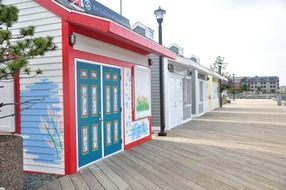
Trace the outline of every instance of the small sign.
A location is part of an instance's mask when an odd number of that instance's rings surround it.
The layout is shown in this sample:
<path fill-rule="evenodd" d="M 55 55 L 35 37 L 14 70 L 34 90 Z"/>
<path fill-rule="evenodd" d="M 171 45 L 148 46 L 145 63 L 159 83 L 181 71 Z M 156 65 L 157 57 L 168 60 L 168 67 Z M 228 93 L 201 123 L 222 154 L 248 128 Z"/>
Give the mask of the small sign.
<path fill-rule="evenodd" d="M 111 20 L 117 23 L 126 27 L 130 28 L 130 23 L 128 19 L 119 14 L 103 5 L 95 0 L 83 0 L 83 5 L 86 12 L 90 14 L 106 18 Z"/>

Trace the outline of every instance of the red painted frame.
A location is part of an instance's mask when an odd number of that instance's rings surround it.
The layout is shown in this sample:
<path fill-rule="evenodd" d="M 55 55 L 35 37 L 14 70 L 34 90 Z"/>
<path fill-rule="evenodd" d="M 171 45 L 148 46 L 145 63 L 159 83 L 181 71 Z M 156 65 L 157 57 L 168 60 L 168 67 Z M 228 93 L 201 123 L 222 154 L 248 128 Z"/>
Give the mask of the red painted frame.
<path fill-rule="evenodd" d="M 20 94 L 20 82 L 19 75 L 18 73 L 14 80 L 14 96 L 15 94 L 14 100 L 16 104 L 15 105 L 15 132 L 16 134 L 20 134 L 21 132 L 21 115 Z"/>
<path fill-rule="evenodd" d="M 34 0 L 39 4 L 62 18 L 62 50 L 63 74 L 64 120 L 65 162 L 65 174 L 72 174 L 77 172 L 76 122 L 75 93 L 75 58 L 83 59 L 132 69 L 133 63 L 124 62 L 116 59 L 106 57 L 88 53 L 74 50 L 69 44 L 69 35 L 75 32 L 80 33 L 98 40 L 144 55 L 152 53 L 175 59 L 176 55 L 172 52 L 158 44 L 139 35 L 134 32 L 108 20 L 99 18 L 95 16 L 85 14 L 80 12 L 70 11 L 51 0 Z M 150 116 L 150 135 L 132 143 L 125 145 L 125 138 L 124 140 L 125 150 L 130 149 L 135 146 L 151 139 L 151 123 L 152 119 Z M 17 105 L 15 109 L 19 114 L 16 115 L 16 132 L 21 133 L 20 118 L 20 105 Z M 20 102 L 20 86 L 19 79 L 15 79 L 15 101 Z M 135 96 L 133 92 L 131 96 Z M 125 134 L 125 127 L 123 127 L 124 131 Z"/>
<path fill-rule="evenodd" d="M 49 0 L 35 0 L 35 1 L 49 10 L 59 16 L 64 20 L 79 27 L 90 30 L 94 33 L 101 34 L 103 40 L 103 36 L 105 36 L 111 41 L 108 43 L 113 43 L 114 40 L 117 46 L 137 52 L 141 52 L 141 54 L 146 55 L 152 53 L 168 57 L 172 59 L 176 59 L 176 54 L 164 47 L 155 42 L 144 37 L 138 34 L 133 31 L 115 23 L 107 19 L 103 19 L 99 17 L 75 11 L 70 11 L 59 4 L 53 1 Z"/>
<path fill-rule="evenodd" d="M 134 111 L 135 105 L 135 89 L 134 66 L 136 65 L 133 65 L 131 69 L 131 86 L 132 90 L 131 95 L 132 95 L 131 102 L 131 115 L 132 121 L 137 121 L 143 119 L 144 119 L 148 118 L 149 120 L 150 125 L 149 126 L 149 134 L 151 135 L 142 138 L 131 143 L 127 144 L 126 143 L 124 138 L 125 151 L 131 149 L 136 146 L 152 139 L 152 116 L 138 119 L 138 120 L 135 120 L 135 109 Z M 149 66 L 146 68 L 150 68 Z M 124 128 L 125 130 L 125 127 Z"/>
<path fill-rule="evenodd" d="M 132 69 L 135 64 L 107 57 L 80 51 L 72 48 L 68 43 L 68 35 L 74 32 L 80 33 L 81 28 L 77 28 L 64 21 L 63 22 L 63 70 L 64 104 L 64 112 L 65 134 L 65 170 L 66 174 L 72 174 L 77 172 L 77 163 L 76 130 L 76 113 L 75 104 L 76 100 L 75 93 L 75 59 L 81 59 L 89 61 L 98 62 L 124 68 L 128 68 Z M 130 144 L 125 145 L 125 135 L 123 140 L 124 142 L 124 150 L 129 149 L 133 147 L 146 141 L 151 139 L 151 122 L 150 125 L 150 135 Z M 125 127 L 123 127 L 123 133 L 125 134 Z M 93 37 L 93 34 L 89 34 L 89 37 Z M 123 124 L 124 122 L 124 114 L 123 116 Z M 134 93 L 131 94 L 134 96 Z M 124 95 L 123 98 L 124 101 Z"/>

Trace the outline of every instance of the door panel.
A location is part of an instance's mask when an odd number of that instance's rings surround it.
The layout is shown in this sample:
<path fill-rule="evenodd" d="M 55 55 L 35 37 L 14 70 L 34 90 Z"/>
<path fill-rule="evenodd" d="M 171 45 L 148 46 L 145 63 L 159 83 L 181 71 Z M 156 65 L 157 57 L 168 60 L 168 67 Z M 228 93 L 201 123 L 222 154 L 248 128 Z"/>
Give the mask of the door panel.
<path fill-rule="evenodd" d="M 83 166 L 98 159 L 102 157 L 102 139 L 101 134 L 102 129 L 101 124 L 101 95 L 100 70 L 100 66 L 91 64 L 84 63 L 79 61 L 77 64 L 77 102 L 78 132 L 78 161 L 79 167 Z"/>
<path fill-rule="evenodd" d="M 171 106 L 170 113 L 170 129 L 180 124 L 181 124 L 183 115 L 182 98 L 182 81 L 180 78 L 176 78 L 170 77 L 170 99 Z"/>
<path fill-rule="evenodd" d="M 121 93 L 120 84 L 121 80 L 120 73 L 120 69 L 103 66 L 103 93 L 103 107 L 104 139 L 104 156 L 111 154 L 120 150 L 122 146 L 121 131 Z"/>

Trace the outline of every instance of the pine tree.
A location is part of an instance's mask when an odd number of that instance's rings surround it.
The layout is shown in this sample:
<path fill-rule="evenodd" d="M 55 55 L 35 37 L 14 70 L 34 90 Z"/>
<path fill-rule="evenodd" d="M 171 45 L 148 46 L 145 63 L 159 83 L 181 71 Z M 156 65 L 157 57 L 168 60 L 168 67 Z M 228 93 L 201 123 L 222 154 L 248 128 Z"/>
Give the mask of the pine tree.
<path fill-rule="evenodd" d="M 33 58 L 36 56 L 43 56 L 47 52 L 55 49 L 56 47 L 53 41 L 52 37 L 33 37 L 34 35 L 35 27 L 31 26 L 24 28 L 20 29 L 17 34 L 12 33 L 11 29 L 12 25 L 18 21 L 18 9 L 14 6 L 1 4 L 0 7 L 0 80 L 11 80 L 21 72 L 24 74 L 32 76 L 31 70 L 29 66 L 29 59 Z M 38 69 L 33 75 L 41 74 L 42 70 Z"/>
<path fill-rule="evenodd" d="M 34 37 L 35 27 L 33 26 L 28 26 L 24 28 L 19 29 L 17 33 L 14 32 L 17 30 L 12 30 L 12 26 L 18 21 L 18 9 L 14 6 L 10 5 L 6 5 L 0 4 L 0 81 L 4 82 L 8 81 L 13 82 L 13 79 L 21 74 L 20 76 L 33 77 L 43 72 L 39 69 L 32 72 L 29 66 L 29 60 L 37 56 L 43 56 L 46 52 L 55 50 L 56 47 L 53 41 L 53 38 L 49 36 L 45 37 Z M 8 103 L 0 102 L 0 113 L 1 111 L 1 107 L 10 106 L 15 103 Z M 15 115 L 15 114 L 6 116 L 0 117 L 0 119 L 3 118 Z M 14 104 L 21 104 L 19 101 Z"/>

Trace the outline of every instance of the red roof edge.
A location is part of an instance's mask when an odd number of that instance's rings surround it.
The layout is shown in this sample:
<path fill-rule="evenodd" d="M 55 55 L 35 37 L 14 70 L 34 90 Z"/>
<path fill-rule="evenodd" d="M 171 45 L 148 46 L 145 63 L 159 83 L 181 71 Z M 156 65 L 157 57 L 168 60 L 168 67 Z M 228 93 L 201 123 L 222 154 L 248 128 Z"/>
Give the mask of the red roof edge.
<path fill-rule="evenodd" d="M 137 44 L 143 46 L 151 51 L 149 52 L 152 53 L 167 57 L 173 59 L 174 59 L 176 58 L 176 54 L 163 46 L 153 41 L 142 36 L 131 30 L 129 30 L 123 27 L 121 27 L 116 24 L 111 22 L 109 26 L 109 32 L 113 34 L 121 37 L 127 40 L 132 41 Z"/>
<path fill-rule="evenodd" d="M 96 17 L 98 16 L 88 15 L 88 14 L 75 11 L 71 11 L 61 5 L 57 3 L 52 0 L 34 0 L 39 4 L 62 18 L 62 19 L 74 24 L 90 29 L 97 32 L 105 33 L 110 36 L 111 35 L 120 40 L 124 43 L 128 43 L 130 46 L 130 41 L 135 46 L 141 48 L 151 54 L 155 54 L 161 56 L 167 57 L 172 59 L 176 59 L 176 54 L 168 49 L 151 40 L 148 39 L 138 34 L 133 31 L 111 21 L 107 19 Z"/>

